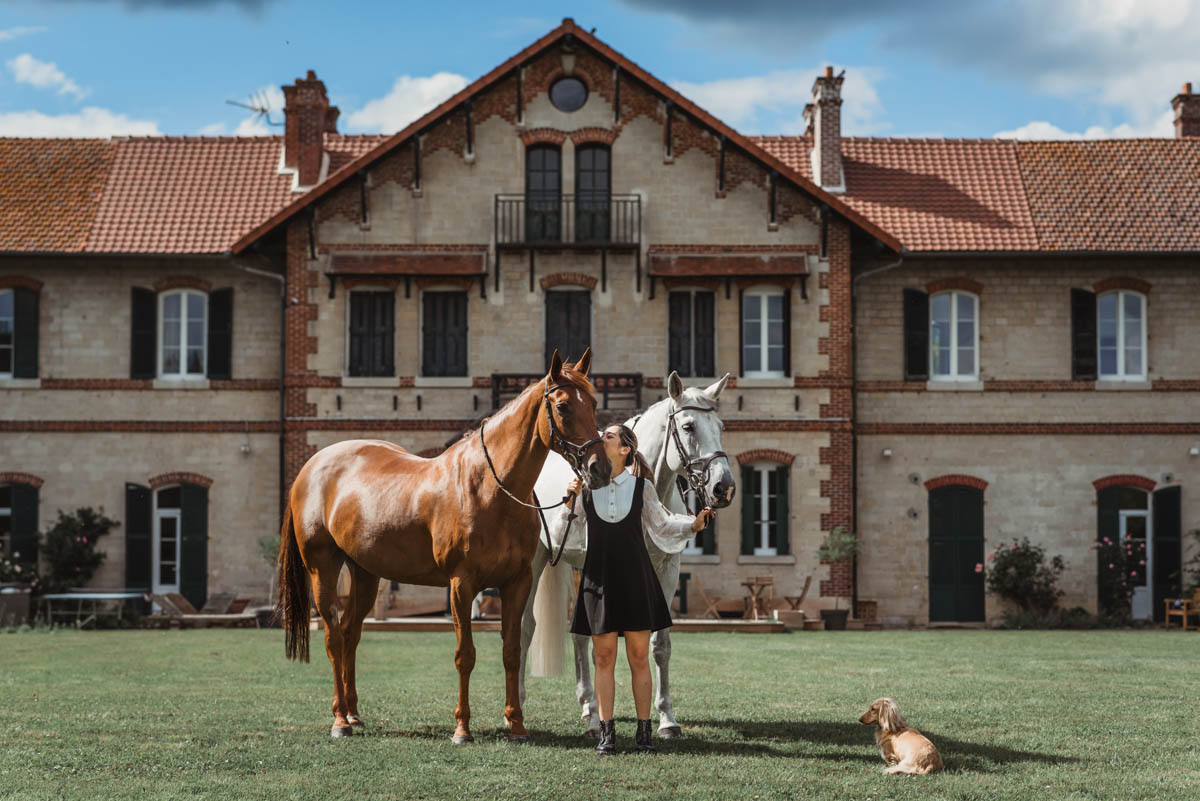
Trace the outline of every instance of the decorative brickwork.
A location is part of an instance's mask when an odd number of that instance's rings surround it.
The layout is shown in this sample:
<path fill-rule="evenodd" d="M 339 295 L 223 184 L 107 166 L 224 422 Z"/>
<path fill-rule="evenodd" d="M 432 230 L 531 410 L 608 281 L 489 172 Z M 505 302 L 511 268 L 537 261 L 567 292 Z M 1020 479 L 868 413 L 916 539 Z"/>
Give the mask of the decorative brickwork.
<path fill-rule="evenodd" d="M 211 283 L 203 279 L 193 276 L 169 276 L 154 283 L 153 288 L 156 293 L 160 293 L 171 290 L 178 289 L 194 289 L 206 293 L 211 292 Z"/>
<path fill-rule="evenodd" d="M 795 455 L 778 449 L 758 448 L 739 453 L 736 458 L 740 466 L 764 461 L 773 462 L 790 466 L 794 461 Z"/>
<path fill-rule="evenodd" d="M 839 562 L 822 562 L 821 564 L 829 566 L 830 579 L 819 581 L 819 593 L 821 597 L 833 597 L 844 598 L 851 597 L 853 582 L 853 560 L 844 560 Z"/>
<path fill-rule="evenodd" d="M 648 249 L 648 254 L 703 254 L 707 255 L 780 253 L 795 254 L 816 254 L 819 250 L 819 245 L 799 243 L 783 245 L 762 244 L 748 245 L 680 243 L 661 243 L 652 245 Z"/>
<path fill-rule="evenodd" d="M 859 433 L 865 435 L 889 434 L 918 435 L 952 434 L 957 435 L 1057 435 L 1193 435 L 1200 434 L 1200 423 L 863 423 L 858 426 Z"/>
<path fill-rule="evenodd" d="M 47 433 L 90 433 L 94 432 L 117 433 L 123 432 L 136 433 L 242 433 L 248 431 L 252 433 L 278 432 L 278 422 L 164 420 L 160 421 L 148 420 L 0 420 L 0 432 Z"/>
<path fill-rule="evenodd" d="M 1134 474 L 1114 474 L 1092 481 L 1094 487 L 1097 491 L 1116 486 L 1125 486 L 1134 487 L 1151 493 L 1157 484 L 1154 480 Z"/>
<path fill-rule="evenodd" d="M 40 488 L 44 485 L 44 480 L 36 475 L 19 472 L 0 472 L 0 485 L 17 483 L 32 486 L 36 488 Z"/>
<path fill-rule="evenodd" d="M 21 288 L 29 289 L 40 292 L 43 286 L 42 282 L 35 279 L 24 276 L 13 276 L 0 276 L 0 289 Z"/>
<path fill-rule="evenodd" d="M 453 286 L 465 290 L 469 290 L 473 288 L 476 282 L 472 279 L 446 276 L 425 276 L 416 278 L 415 283 L 418 289 L 422 290 L 430 287 L 439 286 Z"/>
<path fill-rule="evenodd" d="M 1097 282 L 1093 285 L 1094 292 L 1098 294 L 1119 290 L 1128 290 L 1147 295 L 1151 292 L 1152 285 L 1146 281 L 1131 277 L 1121 276 L 1108 278 Z"/>
<path fill-rule="evenodd" d="M 931 491 L 946 486 L 966 486 L 985 491 L 988 485 L 987 481 L 973 476 L 962 474 L 947 474 L 934 478 L 930 479 L 924 482 L 924 486 L 927 491 Z"/>
<path fill-rule="evenodd" d="M 712 291 L 716 291 L 721 287 L 721 282 L 718 278 L 690 277 L 665 277 L 661 279 L 665 289 L 669 290 L 684 287 L 688 288 L 699 287 Z"/>
<path fill-rule="evenodd" d="M 982 293 L 983 289 L 983 285 L 977 281 L 963 277 L 953 277 L 940 279 L 927 283 L 925 287 L 926 292 L 931 295 L 941 292 L 956 290 L 964 291 L 978 295 Z"/>
<path fill-rule="evenodd" d="M 151 478 L 148 483 L 151 488 L 156 490 L 162 487 L 174 484 L 187 483 L 209 488 L 213 483 L 213 479 L 207 477 L 200 474 L 188 472 L 172 472 L 159 475 Z"/>
<path fill-rule="evenodd" d="M 618 131 L 608 129 L 592 127 L 580 129 L 570 133 L 569 137 L 574 145 L 590 144 L 595 143 L 612 145 L 616 138 Z"/>
<path fill-rule="evenodd" d="M 548 275 L 541 278 L 539 282 L 543 290 L 562 285 L 580 285 L 585 287 L 590 290 L 594 290 L 598 282 L 597 278 L 586 274 L 571 272 L 562 272 Z"/>
<path fill-rule="evenodd" d="M 537 144 L 551 144 L 561 146 L 566 141 L 568 134 L 560 130 L 549 128 L 538 128 L 522 132 L 520 136 L 522 143 L 527 147 Z"/>
<path fill-rule="evenodd" d="M 111 390 L 134 391 L 172 391 L 167 389 L 159 390 L 154 388 L 152 379 L 74 378 L 44 378 L 40 380 L 40 390 Z M 278 378 L 264 378 L 262 379 L 246 379 L 212 380 L 209 384 L 208 391 L 277 391 L 279 386 Z M 190 392 L 203 390 L 185 390 Z"/>

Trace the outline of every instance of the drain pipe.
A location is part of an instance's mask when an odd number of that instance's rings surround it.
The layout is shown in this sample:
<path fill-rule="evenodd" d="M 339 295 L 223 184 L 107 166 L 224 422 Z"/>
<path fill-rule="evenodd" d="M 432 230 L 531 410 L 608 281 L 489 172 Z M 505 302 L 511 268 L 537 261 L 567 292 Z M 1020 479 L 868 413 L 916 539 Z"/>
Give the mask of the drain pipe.
<path fill-rule="evenodd" d="M 904 256 L 902 252 L 895 261 L 869 270 L 853 277 L 851 283 L 851 303 L 850 316 L 851 338 L 851 404 L 852 463 L 851 490 L 852 497 L 851 518 L 852 530 L 858 535 L 858 486 L 859 440 L 857 426 L 858 389 L 857 384 L 857 358 L 858 324 L 857 303 L 859 282 L 864 278 L 900 267 L 904 262 Z M 857 618 L 858 582 L 858 554 L 853 557 L 852 568 L 852 592 L 851 599 L 852 615 Z"/>
<path fill-rule="evenodd" d="M 281 303 L 280 303 L 279 397 L 278 420 L 279 424 L 278 449 L 279 524 L 282 528 L 283 511 L 285 507 L 285 408 L 286 392 L 285 386 L 286 372 L 286 310 L 288 305 L 287 294 L 286 271 L 282 274 L 256 268 L 240 263 L 231 251 L 226 253 L 235 269 L 257 276 L 270 279 L 279 282 Z M 261 256 L 264 260 L 271 261 L 265 256 Z"/>

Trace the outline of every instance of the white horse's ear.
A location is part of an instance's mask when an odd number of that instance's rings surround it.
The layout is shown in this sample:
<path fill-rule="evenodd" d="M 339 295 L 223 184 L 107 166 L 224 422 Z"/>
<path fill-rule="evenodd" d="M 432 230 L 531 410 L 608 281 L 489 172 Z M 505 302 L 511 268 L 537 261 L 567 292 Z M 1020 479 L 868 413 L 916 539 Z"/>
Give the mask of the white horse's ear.
<path fill-rule="evenodd" d="M 552 355 L 550 370 L 548 375 L 552 382 L 559 383 L 562 379 L 563 360 L 557 348 L 556 347 Z"/>
<path fill-rule="evenodd" d="M 590 368 L 592 357 L 592 353 L 589 346 L 580 358 L 575 364 L 573 368 L 575 371 L 586 377 Z"/>
<path fill-rule="evenodd" d="M 667 388 L 670 396 L 677 404 L 682 402 L 683 396 L 684 386 L 681 378 L 676 371 L 672 371 L 668 377 L 667 382 Z"/>
<path fill-rule="evenodd" d="M 718 400 L 721 393 L 726 386 L 731 375 L 728 371 L 723 377 L 702 391 L 714 402 Z"/>

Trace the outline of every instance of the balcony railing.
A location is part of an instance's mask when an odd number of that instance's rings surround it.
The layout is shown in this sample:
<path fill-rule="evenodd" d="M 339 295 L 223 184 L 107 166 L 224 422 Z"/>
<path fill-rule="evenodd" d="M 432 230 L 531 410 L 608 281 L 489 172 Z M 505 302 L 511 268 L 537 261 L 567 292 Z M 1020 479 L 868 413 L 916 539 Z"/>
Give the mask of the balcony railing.
<path fill-rule="evenodd" d="M 610 408 L 610 402 L 620 404 L 612 408 L 642 409 L 643 374 L 639 373 L 606 373 L 589 375 L 600 399 L 600 408 L 605 409 Z M 491 375 L 492 389 L 492 407 L 496 409 L 519 394 L 530 385 L 536 383 L 544 378 L 545 374 L 512 373 L 506 374 L 495 374 Z"/>
<path fill-rule="evenodd" d="M 497 245 L 536 246 L 560 245 L 623 246 L 638 246 L 641 241 L 641 219 L 640 196 L 595 192 L 570 195 L 554 193 L 496 194 L 494 212 L 496 241 Z"/>

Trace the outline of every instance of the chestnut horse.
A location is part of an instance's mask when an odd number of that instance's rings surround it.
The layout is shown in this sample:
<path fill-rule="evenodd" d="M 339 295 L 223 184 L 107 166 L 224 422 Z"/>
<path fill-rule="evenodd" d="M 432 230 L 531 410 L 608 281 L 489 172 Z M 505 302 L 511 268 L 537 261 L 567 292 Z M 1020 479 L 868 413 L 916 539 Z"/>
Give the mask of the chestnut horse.
<path fill-rule="evenodd" d="M 601 487 L 609 483 L 610 466 L 597 436 L 595 391 L 587 376 L 591 359 L 590 349 L 573 365 L 564 365 L 556 350 L 548 375 L 485 421 L 477 434 L 456 443 L 434 459 L 421 458 L 385 441 L 347 440 L 318 451 L 303 467 L 293 483 L 281 533 L 278 612 L 285 628 L 287 658 L 308 660 L 310 610 L 313 596 L 324 623 L 326 647 L 334 678 L 332 737 L 349 736 L 362 722 L 358 712 L 354 661 L 364 618 L 374 604 L 379 578 L 424 585 L 449 586 L 457 643 L 455 658 L 459 682 L 454 743 L 471 742 L 468 684 L 475 660 L 470 617 L 472 598 L 484 587 L 498 587 L 501 591 L 503 655 L 510 742 L 527 742 L 519 691 L 521 619 L 531 587 L 531 563 L 540 529 L 535 510 L 526 504 L 551 447 L 576 463 L 589 487 Z M 339 609 L 336 580 L 345 565 L 351 577 L 348 609 Z"/>

